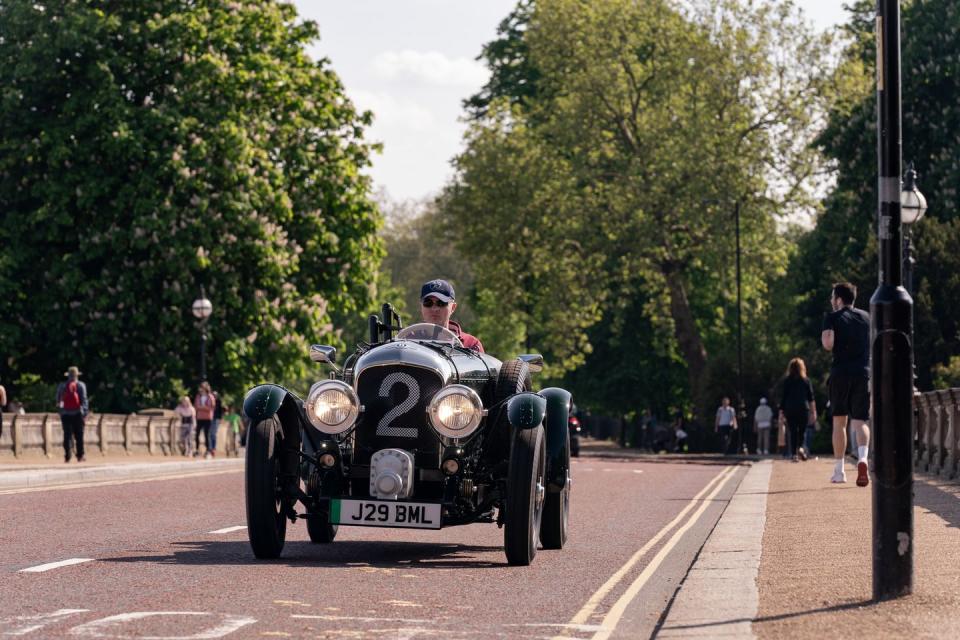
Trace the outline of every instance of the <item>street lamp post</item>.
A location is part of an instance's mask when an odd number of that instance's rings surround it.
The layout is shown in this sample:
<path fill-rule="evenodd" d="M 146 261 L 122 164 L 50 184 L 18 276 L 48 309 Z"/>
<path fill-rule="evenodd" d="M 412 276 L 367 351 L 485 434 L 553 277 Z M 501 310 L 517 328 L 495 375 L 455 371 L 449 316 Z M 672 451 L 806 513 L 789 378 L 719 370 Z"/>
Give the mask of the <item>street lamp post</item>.
<path fill-rule="evenodd" d="M 746 422 L 746 415 L 744 403 L 743 384 L 743 370 L 742 331 L 743 327 L 742 318 L 742 301 L 741 254 L 740 221 L 740 200 L 736 199 L 734 208 L 736 251 L 736 279 L 737 301 L 737 359 L 738 363 L 737 376 L 737 419 L 738 431 L 737 453 L 741 452 L 744 431 Z"/>
<path fill-rule="evenodd" d="M 735 242 L 736 297 L 737 304 L 737 388 L 735 410 L 737 414 L 737 454 L 742 450 L 744 428 L 746 416 L 743 387 L 743 352 L 742 347 L 743 343 L 742 336 L 743 331 L 742 310 L 741 243 L 740 225 L 741 201 L 738 197 L 734 202 Z M 730 203 L 724 200 L 706 199 L 703 203 Z"/>
<path fill-rule="evenodd" d="M 203 381 L 207 379 L 206 366 L 206 351 L 207 333 L 206 326 L 213 309 L 211 301 L 206 298 L 204 288 L 201 284 L 200 297 L 193 302 L 191 310 L 195 318 L 199 321 L 201 332 L 201 371 L 200 380 Z"/>
<path fill-rule="evenodd" d="M 878 286 L 871 299 L 871 391 L 874 462 L 872 542 L 873 576 L 873 598 L 878 601 L 901 597 L 912 593 L 914 536 L 913 517 L 913 472 L 912 467 L 913 391 L 912 298 L 903 286 L 901 254 L 901 183 L 900 9 L 898 0 L 878 0 L 876 17 L 878 129 L 878 213 L 877 224 L 879 269 Z"/>
<path fill-rule="evenodd" d="M 915 261 L 912 255 L 912 228 L 914 224 L 924 217 L 927 207 L 926 199 L 916 186 L 917 173 L 911 162 L 905 174 L 903 187 L 901 193 L 901 223 L 903 227 L 903 261 L 904 283 L 908 292 L 912 297 L 914 293 L 913 282 L 913 268 Z"/>

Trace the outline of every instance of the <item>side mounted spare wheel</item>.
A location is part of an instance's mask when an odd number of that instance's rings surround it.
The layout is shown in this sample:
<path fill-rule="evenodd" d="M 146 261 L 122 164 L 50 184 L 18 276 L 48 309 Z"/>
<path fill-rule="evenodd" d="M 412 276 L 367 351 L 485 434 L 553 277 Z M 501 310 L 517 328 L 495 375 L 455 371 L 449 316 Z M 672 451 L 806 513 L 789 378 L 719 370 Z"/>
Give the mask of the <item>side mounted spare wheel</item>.
<path fill-rule="evenodd" d="M 285 542 L 286 520 L 282 511 L 279 472 L 280 445 L 277 435 L 281 428 L 279 419 L 274 415 L 251 426 L 248 430 L 246 451 L 245 478 L 246 507 L 248 536 L 254 555 L 261 560 L 279 558 Z"/>
<path fill-rule="evenodd" d="M 528 566 L 536 555 L 543 511 L 546 454 L 544 430 L 541 424 L 534 428 L 517 430 L 513 438 L 509 462 L 507 493 L 505 501 L 504 547 L 509 565 Z"/>
<path fill-rule="evenodd" d="M 487 445 L 487 454 L 493 460 L 503 460 L 507 458 L 511 447 L 510 436 L 511 428 L 507 416 L 505 400 L 518 393 L 532 390 L 531 377 L 528 364 L 518 359 L 503 361 L 498 375 L 494 392 L 493 405 L 500 405 L 498 409 L 491 412 L 494 420 Z"/>

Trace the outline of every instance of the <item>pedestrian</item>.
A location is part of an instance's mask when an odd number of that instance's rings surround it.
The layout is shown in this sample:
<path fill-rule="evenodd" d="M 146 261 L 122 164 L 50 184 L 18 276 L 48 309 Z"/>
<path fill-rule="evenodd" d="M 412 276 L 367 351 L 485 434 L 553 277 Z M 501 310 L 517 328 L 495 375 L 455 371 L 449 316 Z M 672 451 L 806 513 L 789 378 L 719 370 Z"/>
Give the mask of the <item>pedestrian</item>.
<path fill-rule="evenodd" d="M 785 419 L 790 438 L 791 447 L 794 448 L 793 461 L 806 460 L 808 456 L 802 445 L 805 428 L 816 421 L 816 406 L 812 385 L 807 376 L 805 363 L 800 357 L 795 357 L 789 362 L 785 378 L 782 385 L 781 398 L 779 406 L 781 418 Z"/>
<path fill-rule="evenodd" d="M 182 455 L 189 457 L 192 455 L 192 451 L 193 437 L 196 424 L 196 412 L 188 396 L 182 396 L 174 412 L 180 417 L 181 422 L 179 438 L 179 446 L 182 451 Z"/>
<path fill-rule="evenodd" d="M 3 385 L 0 383 L 0 437 L 2 437 L 3 431 L 3 413 L 7 404 L 7 400 L 6 391 Z"/>
<path fill-rule="evenodd" d="M 241 427 L 241 417 L 235 410 L 233 406 L 227 406 L 224 410 L 224 415 L 223 419 L 227 424 L 227 439 L 226 454 L 229 458 L 231 454 L 235 456 L 239 456 L 239 447 Z"/>
<path fill-rule="evenodd" d="M 651 450 L 656 449 L 654 442 L 657 426 L 657 420 L 651 409 L 648 406 L 644 411 L 641 418 L 641 432 L 636 446 L 643 449 Z"/>
<path fill-rule="evenodd" d="M 200 451 L 200 434 L 204 433 L 204 443 L 206 448 L 205 457 L 211 457 L 215 455 L 210 436 L 211 427 L 215 411 L 216 400 L 208 381 L 203 381 L 200 385 L 199 391 L 196 395 L 193 403 L 196 414 L 195 451 L 193 456 L 198 456 Z"/>
<path fill-rule="evenodd" d="M 770 439 L 770 434 L 773 416 L 773 412 L 765 397 L 761 397 L 759 405 L 755 411 L 754 420 L 754 429 L 757 434 L 757 452 L 761 455 L 769 455 Z"/>
<path fill-rule="evenodd" d="M 682 411 L 677 411 L 673 424 L 675 441 L 674 448 L 674 453 L 684 453 L 688 452 L 688 447 L 687 440 L 688 436 L 686 419 Z"/>
<path fill-rule="evenodd" d="M 732 441 L 732 432 L 738 428 L 735 409 L 730 404 L 730 397 L 724 396 L 717 411 L 715 421 L 715 432 L 719 432 L 721 439 L 721 452 L 724 456 L 729 454 L 729 447 Z"/>
<path fill-rule="evenodd" d="M 853 284 L 844 282 L 834 284 L 829 301 L 833 310 L 825 315 L 821 337 L 822 346 L 834 355 L 828 385 L 833 417 L 833 446 L 836 463 L 831 482 L 840 483 L 845 482 L 844 458 L 847 442 L 846 428 L 848 419 L 856 434 L 857 446 L 857 486 L 864 487 L 869 484 L 868 467 L 867 463 L 870 431 L 868 425 L 870 400 L 869 395 L 870 315 L 854 307 L 857 290 Z"/>
<path fill-rule="evenodd" d="M 59 384 L 56 391 L 56 401 L 61 421 L 63 432 L 63 444 L 65 455 L 65 463 L 70 463 L 74 442 L 77 462 L 85 462 L 84 439 L 84 433 L 85 419 L 89 412 L 87 391 L 85 383 L 79 380 L 80 372 L 77 366 L 70 366 L 65 374 L 67 380 Z"/>
<path fill-rule="evenodd" d="M 214 411 L 210 429 L 210 452 L 212 457 L 216 454 L 219 431 L 219 425 L 223 415 L 223 406 L 219 394 L 213 392 L 214 400 Z"/>

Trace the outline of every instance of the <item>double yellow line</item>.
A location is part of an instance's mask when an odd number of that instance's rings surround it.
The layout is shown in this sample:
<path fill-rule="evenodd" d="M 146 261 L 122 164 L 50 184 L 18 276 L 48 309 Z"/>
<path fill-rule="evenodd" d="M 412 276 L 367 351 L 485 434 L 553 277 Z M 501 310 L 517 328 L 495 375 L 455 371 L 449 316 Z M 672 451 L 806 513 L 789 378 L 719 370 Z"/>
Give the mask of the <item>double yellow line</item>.
<path fill-rule="evenodd" d="M 673 530 L 695 507 L 699 506 L 686 523 L 677 530 L 614 604 L 604 618 L 591 640 L 605 640 L 609 638 L 628 606 L 688 530 L 693 527 L 709 506 L 710 502 L 736 473 L 737 466 L 728 466 L 708 483 L 676 516 L 645 544 L 593 594 L 587 602 L 569 622 L 568 629 L 578 625 L 585 625 L 603 601 L 645 555 Z M 568 640 L 569 636 L 561 635 L 555 636 L 554 640 Z"/>

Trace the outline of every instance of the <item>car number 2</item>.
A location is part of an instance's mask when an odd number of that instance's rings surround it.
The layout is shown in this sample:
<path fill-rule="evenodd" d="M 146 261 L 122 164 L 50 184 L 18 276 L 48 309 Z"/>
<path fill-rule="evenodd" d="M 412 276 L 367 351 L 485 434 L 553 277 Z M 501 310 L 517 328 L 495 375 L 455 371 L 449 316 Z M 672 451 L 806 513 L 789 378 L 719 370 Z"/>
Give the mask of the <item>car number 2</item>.
<path fill-rule="evenodd" d="M 405 386 L 408 392 L 406 399 L 389 410 L 378 423 L 375 434 L 378 436 L 416 438 L 419 432 L 418 427 L 400 427 L 390 426 L 393 421 L 415 407 L 420 398 L 420 390 L 415 378 L 407 373 L 399 372 L 394 372 L 385 377 L 380 387 L 378 394 L 380 398 L 389 398 L 391 390 L 397 385 Z"/>

